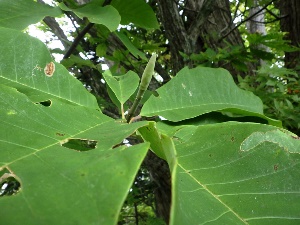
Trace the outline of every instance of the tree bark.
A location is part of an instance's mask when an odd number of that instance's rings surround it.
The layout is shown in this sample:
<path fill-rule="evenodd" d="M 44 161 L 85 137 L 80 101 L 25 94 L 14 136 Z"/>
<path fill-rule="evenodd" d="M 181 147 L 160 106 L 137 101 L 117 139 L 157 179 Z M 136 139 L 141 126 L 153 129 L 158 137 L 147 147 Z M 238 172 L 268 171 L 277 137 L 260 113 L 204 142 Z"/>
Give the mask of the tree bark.
<path fill-rule="evenodd" d="M 181 7 L 173 0 L 160 0 L 158 3 L 158 15 L 164 27 L 165 33 L 169 43 L 171 53 L 172 71 L 174 75 L 185 66 L 193 67 L 193 63 L 189 59 L 183 58 L 182 53 L 189 56 L 193 53 L 198 54 L 203 51 L 208 47 L 214 50 L 227 47 L 229 45 L 244 47 L 243 41 L 239 32 L 238 29 L 233 29 L 235 26 L 232 19 L 229 1 L 219 0 L 214 1 L 210 0 L 186 0 Z M 230 71 L 233 76 L 240 74 L 230 63 L 221 65 L 226 69 Z M 251 64 L 247 64 L 249 75 L 255 67 Z"/>
<path fill-rule="evenodd" d="M 243 52 L 244 47 L 244 43 L 240 33 L 233 21 L 231 14 L 230 4 L 229 0 L 223 1 L 225 0 L 216 0 L 213 12 L 210 15 L 204 24 L 201 30 L 201 36 L 210 49 L 211 48 L 216 51 L 220 49 L 228 47 L 228 44 L 232 46 L 240 46 Z M 218 67 L 222 67 L 228 70 L 234 78 L 237 78 L 237 75 L 245 76 L 247 74 L 253 74 L 254 69 L 256 68 L 254 64 L 248 63 L 246 64 L 247 68 L 247 72 L 245 73 L 239 71 L 233 67 L 231 63 L 226 63 L 220 62 Z"/>
<path fill-rule="evenodd" d="M 291 41 L 291 44 L 297 47 L 300 47 L 300 13 L 299 15 L 300 9 L 300 1 L 298 0 L 281 0 L 275 2 L 280 11 L 281 17 L 283 17 L 280 22 L 282 32 L 288 32 L 286 39 Z M 300 75 L 300 51 L 296 51 L 294 52 L 285 52 L 285 65 L 287 68 L 296 69 L 298 66 L 298 72 Z"/>
<path fill-rule="evenodd" d="M 265 24 L 265 10 L 262 10 L 262 6 L 259 5 L 259 1 L 258 0 L 254 0 L 253 3 L 254 7 L 250 8 L 249 15 L 252 19 L 251 19 L 246 22 L 246 26 L 249 33 L 253 34 L 254 33 L 258 33 L 262 35 L 266 35 L 267 34 Z M 251 47 L 265 51 L 270 52 L 270 48 L 264 45 L 260 44 L 259 45 L 253 46 Z M 259 58 L 259 65 L 261 65 L 265 64 L 264 60 L 263 60 Z"/>
<path fill-rule="evenodd" d="M 171 201 L 171 177 L 169 168 L 167 163 L 163 160 L 154 154 L 153 152 L 149 151 L 143 163 L 144 163 L 145 166 L 149 171 L 152 179 L 155 184 L 154 194 L 155 196 L 155 203 L 156 215 L 161 218 L 168 224 L 169 222 L 170 211 Z"/>

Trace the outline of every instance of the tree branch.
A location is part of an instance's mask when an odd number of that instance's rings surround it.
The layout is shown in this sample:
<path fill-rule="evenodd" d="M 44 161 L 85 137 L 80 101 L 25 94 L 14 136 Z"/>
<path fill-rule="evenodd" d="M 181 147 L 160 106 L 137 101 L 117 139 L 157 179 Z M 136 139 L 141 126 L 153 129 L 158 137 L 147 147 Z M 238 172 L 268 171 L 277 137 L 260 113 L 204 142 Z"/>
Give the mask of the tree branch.
<path fill-rule="evenodd" d="M 271 4 L 275 1 L 278 1 L 276 0 L 272 0 L 258 11 L 249 17 L 239 23 L 239 24 L 229 31 L 218 40 L 218 42 L 220 42 L 225 38 L 231 33 L 235 30 L 240 26 L 246 22 L 250 20 L 260 13 L 264 10 Z"/>
<path fill-rule="evenodd" d="M 187 34 L 185 26 L 179 11 L 177 3 L 172 0 L 159 0 L 157 6 L 161 23 L 164 25 L 165 35 L 169 42 L 170 46 L 171 56 L 171 60 L 174 66 L 172 69 L 172 73 L 176 74 L 179 70 L 183 68 L 186 64 L 179 52 L 183 52 L 187 54 L 192 54 L 193 50 Z"/>
<path fill-rule="evenodd" d="M 43 19 L 44 23 L 48 26 L 61 42 L 65 49 L 66 49 L 70 46 L 70 42 L 69 42 L 67 37 L 64 32 L 61 28 L 60 26 L 54 18 L 48 16 Z M 38 2 L 42 4 L 47 4 L 42 0 L 38 0 Z"/>
<path fill-rule="evenodd" d="M 203 24 L 204 24 L 208 17 L 212 12 L 214 10 L 212 10 L 215 3 L 215 1 L 208 0 L 203 3 L 200 10 L 197 14 L 196 18 L 191 24 L 189 27 L 188 32 L 189 37 L 192 43 L 192 45 L 194 45 L 199 35 L 199 30 Z"/>
<path fill-rule="evenodd" d="M 93 27 L 94 23 L 89 23 L 78 35 L 75 39 L 74 41 L 66 53 L 63 58 L 65 59 L 69 57 L 74 51 L 79 44 L 80 42 L 88 31 Z"/>

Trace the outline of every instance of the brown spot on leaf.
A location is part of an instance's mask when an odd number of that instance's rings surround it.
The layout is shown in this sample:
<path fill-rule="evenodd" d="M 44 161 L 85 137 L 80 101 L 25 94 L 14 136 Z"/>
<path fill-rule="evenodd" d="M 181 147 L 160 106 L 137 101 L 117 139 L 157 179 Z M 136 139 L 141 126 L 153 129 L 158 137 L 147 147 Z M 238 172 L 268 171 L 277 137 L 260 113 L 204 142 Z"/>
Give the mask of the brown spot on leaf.
<path fill-rule="evenodd" d="M 47 64 L 44 69 L 44 72 L 46 76 L 51 77 L 55 71 L 55 64 L 52 62 L 51 62 Z"/>

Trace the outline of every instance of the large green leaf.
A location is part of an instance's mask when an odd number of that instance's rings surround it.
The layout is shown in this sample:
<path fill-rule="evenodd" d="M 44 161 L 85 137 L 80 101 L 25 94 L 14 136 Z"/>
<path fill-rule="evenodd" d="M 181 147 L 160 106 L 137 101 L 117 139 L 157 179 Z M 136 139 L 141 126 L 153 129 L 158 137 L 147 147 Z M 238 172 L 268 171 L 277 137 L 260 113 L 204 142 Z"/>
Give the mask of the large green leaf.
<path fill-rule="evenodd" d="M 26 224 L 116 224 L 119 212 L 142 161 L 150 144 L 143 144 L 128 148 L 124 146 L 117 147 L 127 137 L 133 133 L 139 128 L 148 124 L 148 122 L 141 122 L 130 124 L 119 123 L 102 114 L 94 98 L 77 79 L 70 75 L 62 65 L 55 63 L 55 72 L 44 71 L 44 67 L 52 61 L 49 53 L 45 45 L 36 39 L 18 31 L 5 28 L 0 28 L 0 35 L 1 42 L 0 51 L 0 119 L 1 123 L 0 138 L 0 186 L 7 182 L 11 184 L 13 177 L 21 186 L 20 190 L 14 195 L 0 197 L 1 222 L 8 224 L 17 224 L 21 221 Z M 6 193 L 0 190 L 0 194 Z"/>
<path fill-rule="evenodd" d="M 112 76 L 111 72 L 107 69 L 103 74 L 104 79 L 115 94 L 121 104 L 124 104 L 135 91 L 137 88 L 140 80 L 137 74 L 132 71 L 128 71 L 126 74 L 119 76 Z"/>
<path fill-rule="evenodd" d="M 255 116 L 263 118 L 269 121 L 269 123 L 280 126 L 280 122 L 272 120 L 263 115 L 263 105 L 261 100 L 252 93 L 238 88 L 235 84 L 229 72 L 223 69 L 218 69 L 200 67 L 192 69 L 184 68 L 177 74 L 178 75 L 165 85 L 157 90 L 159 97 L 151 96 L 142 109 L 141 115 L 146 116 L 160 115 L 168 120 L 175 122 L 191 118 L 214 111 L 221 111 L 248 116 Z"/>
<path fill-rule="evenodd" d="M 58 99 L 53 99 L 51 106 L 46 106 L 39 104 L 35 104 L 23 94 L 15 89 L 1 85 L 0 90 L 0 119 L 1 123 L 0 138 L 1 149 L 0 154 L 0 182 L 5 179 L 4 171 L 10 171 L 10 176 L 15 178 L 22 184 L 19 192 L 12 196 L 4 196 L 0 198 L 1 222 L 7 224 L 32 224 L 116 224 L 119 212 L 140 165 L 150 144 L 143 144 L 128 148 L 124 146 L 113 148 L 140 127 L 146 125 L 147 121 L 130 124 L 118 123 L 95 109 L 67 103 Z M 94 143 L 93 146 L 82 151 L 82 147 L 77 143 L 81 141 L 89 147 L 90 143 Z"/>
<path fill-rule="evenodd" d="M 299 189 L 300 181 L 300 141 L 295 135 L 272 126 L 249 123 L 228 122 L 219 124 L 200 126 L 188 136 L 173 139 L 175 144 L 166 136 L 162 135 L 162 141 L 172 172 L 172 195 L 171 224 L 300 224 L 300 194 Z"/>
<path fill-rule="evenodd" d="M 17 88 L 21 92 L 27 95 L 33 102 L 40 102 L 54 99 L 55 98 L 70 102 L 74 104 L 95 108 L 99 108 L 95 99 L 83 86 L 82 83 L 72 76 L 69 73 L 62 65 L 55 63 L 55 71 L 51 77 L 46 76 L 44 69 L 48 63 L 55 61 L 51 57 L 49 52 L 45 45 L 39 40 L 19 31 L 5 28 L 0 28 L 0 83 L 9 86 Z"/>
<path fill-rule="evenodd" d="M 153 11 L 149 5 L 143 0 L 112 0 L 111 5 L 115 7 L 117 9 L 121 16 L 121 24 L 126 25 L 130 23 L 134 23 L 135 25 L 146 29 L 151 28 L 159 28 L 159 25 L 157 21 L 155 13 Z"/>
<path fill-rule="evenodd" d="M 72 11 L 78 16 L 81 18 L 86 17 L 88 18 L 90 22 L 98 24 L 101 24 L 105 26 L 111 31 L 112 31 L 116 30 L 120 23 L 121 19 L 121 18 L 118 12 L 114 7 L 109 5 L 105 6 L 102 6 L 103 1 L 101 0 L 95 0 L 88 3 L 81 7 L 75 9 L 71 9 L 67 7 L 64 3 L 60 3 L 59 5 L 63 10 L 68 11 Z"/>
<path fill-rule="evenodd" d="M 4 27 L 21 30 L 25 29 L 28 25 L 34 24 L 42 20 L 46 16 L 59 17 L 63 12 L 57 7 L 52 7 L 48 5 L 38 3 L 32 0 L 0 0 L 0 27 Z"/>

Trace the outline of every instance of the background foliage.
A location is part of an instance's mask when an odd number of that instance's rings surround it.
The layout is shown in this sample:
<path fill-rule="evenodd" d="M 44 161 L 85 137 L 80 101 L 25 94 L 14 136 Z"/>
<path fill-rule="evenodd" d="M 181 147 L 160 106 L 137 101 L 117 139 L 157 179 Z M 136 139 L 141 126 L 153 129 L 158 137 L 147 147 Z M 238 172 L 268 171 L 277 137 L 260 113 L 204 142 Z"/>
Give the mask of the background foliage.
<path fill-rule="evenodd" d="M 204 223 L 227 224 L 298 224 L 300 219 L 299 206 L 299 138 L 300 130 L 299 103 L 300 27 L 297 0 L 204 1 L 108 0 L 74 0 L 55 1 L 1 0 L 0 5 L 0 115 L 1 119 L 0 146 L 0 194 L 1 220 L 7 224 L 16 224 L 21 221 L 25 224 L 75 224 L 195 224 Z M 129 124 L 125 122 L 125 113 L 135 100 L 140 78 L 152 53 L 158 54 L 152 79 L 136 113 Z M 40 21 L 37 28 L 52 35 L 45 44 L 29 35 L 29 26 Z M 56 68 L 48 74 L 44 70 L 52 61 Z M 107 65 L 110 69 L 105 71 L 103 65 Z"/>

